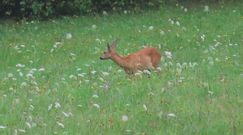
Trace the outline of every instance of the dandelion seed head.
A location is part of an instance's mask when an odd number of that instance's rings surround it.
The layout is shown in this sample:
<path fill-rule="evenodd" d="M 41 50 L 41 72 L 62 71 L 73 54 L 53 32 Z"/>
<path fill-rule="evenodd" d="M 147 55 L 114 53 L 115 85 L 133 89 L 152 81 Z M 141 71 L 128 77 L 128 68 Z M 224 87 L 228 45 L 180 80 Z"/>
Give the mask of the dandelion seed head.
<path fill-rule="evenodd" d="M 122 121 L 126 122 L 127 120 L 128 122 L 128 116 L 127 115 L 123 115 L 122 117 Z"/>

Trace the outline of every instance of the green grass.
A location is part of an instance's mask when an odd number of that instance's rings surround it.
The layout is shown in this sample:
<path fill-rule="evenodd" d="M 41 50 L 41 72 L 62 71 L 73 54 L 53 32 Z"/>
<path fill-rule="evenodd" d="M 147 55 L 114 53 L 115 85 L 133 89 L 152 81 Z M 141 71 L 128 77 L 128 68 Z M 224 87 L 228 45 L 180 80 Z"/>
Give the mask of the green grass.
<path fill-rule="evenodd" d="M 0 125 L 0 134 L 51 134 L 65 135 L 80 134 L 87 134 L 94 135 L 98 134 L 157 135 L 230 135 L 243 134 L 243 26 L 243 4 L 237 3 L 223 6 L 209 7 L 209 12 L 204 12 L 202 5 L 184 12 L 180 7 L 167 7 L 157 11 L 149 11 L 139 14 L 116 14 L 105 16 L 95 16 L 57 19 L 43 22 L 33 22 L 9 23 L 2 21 L 0 27 Z M 122 56 L 140 49 L 145 45 L 156 47 L 163 53 L 164 60 L 161 64 L 162 71 L 160 76 L 153 72 L 150 78 L 144 75 L 129 77 L 116 65 L 111 61 L 100 61 L 99 56 L 105 50 L 107 42 L 112 42 L 115 38 L 120 38 L 117 50 Z M 167 58 L 165 51 L 172 52 L 172 59 Z M 127 122 L 122 120 L 122 116 L 128 116 Z M 71 40 L 66 38 L 69 32 L 72 36 Z M 16 67 L 17 63 L 25 67 Z"/>

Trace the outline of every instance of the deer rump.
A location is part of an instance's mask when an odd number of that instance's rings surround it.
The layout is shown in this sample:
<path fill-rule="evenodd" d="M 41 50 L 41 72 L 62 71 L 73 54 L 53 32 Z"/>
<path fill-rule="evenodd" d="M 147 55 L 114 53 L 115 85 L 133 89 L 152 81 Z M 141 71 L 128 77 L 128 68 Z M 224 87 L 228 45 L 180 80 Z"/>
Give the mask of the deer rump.
<path fill-rule="evenodd" d="M 159 52 L 154 48 L 145 48 L 141 50 L 140 50 L 137 52 L 136 52 L 124 57 L 124 61 L 126 61 L 126 64 L 120 65 L 124 69 L 126 73 L 131 74 L 135 73 L 139 71 L 150 70 L 155 70 L 157 69 L 160 62 L 161 56 Z"/>

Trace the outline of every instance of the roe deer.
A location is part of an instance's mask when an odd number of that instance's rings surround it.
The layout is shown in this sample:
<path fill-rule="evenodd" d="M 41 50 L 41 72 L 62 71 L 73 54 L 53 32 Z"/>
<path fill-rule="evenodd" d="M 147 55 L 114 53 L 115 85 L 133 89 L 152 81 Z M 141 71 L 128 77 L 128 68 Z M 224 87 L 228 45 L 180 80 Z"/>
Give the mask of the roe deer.
<path fill-rule="evenodd" d="M 153 69 L 158 71 L 158 67 L 161 59 L 161 55 L 157 49 L 150 47 L 142 49 L 138 51 L 127 56 L 120 56 L 116 51 L 116 41 L 114 41 L 110 44 L 112 45 L 107 44 L 107 49 L 102 55 L 100 58 L 101 60 L 105 60 L 110 59 L 112 60 L 118 65 L 122 68 L 124 69 L 127 74 L 133 74 L 139 71 L 149 70 Z"/>

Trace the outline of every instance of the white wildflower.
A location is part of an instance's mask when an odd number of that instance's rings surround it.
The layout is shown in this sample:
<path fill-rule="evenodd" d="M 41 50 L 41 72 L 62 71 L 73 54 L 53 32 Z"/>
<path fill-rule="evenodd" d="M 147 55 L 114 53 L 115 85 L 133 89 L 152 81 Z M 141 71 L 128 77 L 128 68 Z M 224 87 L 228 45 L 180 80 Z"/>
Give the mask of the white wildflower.
<path fill-rule="evenodd" d="M 48 111 L 50 111 L 52 108 L 53 104 L 50 104 L 48 107 Z"/>
<path fill-rule="evenodd" d="M 45 71 L 45 68 L 41 67 L 43 68 L 39 68 L 38 71 L 40 72 Z"/>
<path fill-rule="evenodd" d="M 26 77 L 31 79 L 32 78 L 33 79 L 34 78 L 33 74 L 29 73 L 25 75 L 27 76 Z"/>
<path fill-rule="evenodd" d="M 70 55 L 71 56 L 75 56 L 77 55 L 71 52 Z"/>
<path fill-rule="evenodd" d="M 23 82 L 19 85 L 22 87 L 28 86 L 27 85 L 27 83 L 25 82 Z"/>
<path fill-rule="evenodd" d="M 105 16 L 109 14 L 105 11 L 103 11 L 103 15 L 105 15 Z"/>
<path fill-rule="evenodd" d="M 20 45 L 21 48 L 25 48 L 25 45 L 21 44 L 23 45 Z"/>
<path fill-rule="evenodd" d="M 205 41 L 205 37 L 206 37 L 203 33 L 200 37 L 202 41 Z"/>
<path fill-rule="evenodd" d="M 66 39 L 71 39 L 72 38 L 72 34 L 71 33 L 67 33 L 66 35 Z"/>
<path fill-rule="evenodd" d="M 205 5 L 207 6 L 204 6 L 204 12 L 209 12 L 209 6 Z"/>
<path fill-rule="evenodd" d="M 84 77 L 84 73 L 80 73 L 79 72 L 78 77 Z"/>
<path fill-rule="evenodd" d="M 61 46 L 61 42 L 54 42 L 56 43 L 52 46 L 55 48 L 57 48 L 60 44 Z"/>
<path fill-rule="evenodd" d="M 147 29 L 152 30 L 154 29 L 154 26 L 148 26 L 150 27 Z"/>
<path fill-rule="evenodd" d="M 30 105 L 29 108 L 29 110 L 33 111 L 35 107 L 32 105 Z"/>
<path fill-rule="evenodd" d="M 26 124 L 28 128 L 32 128 L 32 125 L 28 122 L 26 122 Z"/>
<path fill-rule="evenodd" d="M 20 63 L 15 66 L 18 68 L 24 68 L 26 66 L 24 64 L 20 64 Z"/>
<path fill-rule="evenodd" d="M 93 106 L 99 109 L 100 107 L 100 105 L 98 104 L 93 104 Z"/>
<path fill-rule="evenodd" d="M 91 70 L 91 74 L 94 74 L 98 71 L 93 70 L 92 72 Z"/>
<path fill-rule="evenodd" d="M 92 26 L 92 29 L 96 29 L 97 27 L 94 23 Z"/>
<path fill-rule="evenodd" d="M 103 72 L 101 73 L 105 76 L 108 76 L 110 74 L 107 72 Z"/>
<path fill-rule="evenodd" d="M 168 113 L 167 116 L 170 117 L 175 117 L 177 116 L 173 113 Z"/>
<path fill-rule="evenodd" d="M 91 97 L 96 98 L 100 97 L 99 96 L 95 94 Z"/>
<path fill-rule="evenodd" d="M 73 115 L 71 112 L 66 113 L 66 112 L 63 111 L 62 113 L 65 117 L 69 117 Z"/>
<path fill-rule="evenodd" d="M 26 131 L 23 129 L 18 129 L 19 132 L 25 133 Z"/>
<path fill-rule="evenodd" d="M 213 95 L 213 91 L 208 91 L 209 96 L 210 95 Z"/>
<path fill-rule="evenodd" d="M 167 58 L 172 59 L 172 53 L 168 51 L 165 51 L 165 54 Z"/>
<path fill-rule="evenodd" d="M 11 73 L 8 73 L 8 78 L 11 78 L 15 76 Z"/>
<path fill-rule="evenodd" d="M 23 77 L 24 74 L 20 71 L 19 72 L 19 76 L 22 77 Z"/>
<path fill-rule="evenodd" d="M 0 129 L 4 129 L 8 127 L 1 125 L 0 124 Z"/>
<path fill-rule="evenodd" d="M 163 30 L 160 30 L 160 35 L 163 35 L 161 36 L 165 35 L 165 32 Z"/>
<path fill-rule="evenodd" d="M 124 70 L 119 69 L 119 70 L 116 71 L 119 72 L 119 73 L 123 71 Z"/>
<path fill-rule="evenodd" d="M 71 74 L 69 77 L 71 79 L 76 79 L 76 76 Z"/>
<path fill-rule="evenodd" d="M 60 108 L 61 106 L 59 102 L 55 102 L 55 108 Z"/>
<path fill-rule="evenodd" d="M 144 104 L 143 103 L 143 107 L 146 112 L 148 110 L 146 105 Z"/>
<path fill-rule="evenodd" d="M 184 12 L 187 12 L 189 10 L 186 8 L 184 8 Z"/>
<path fill-rule="evenodd" d="M 148 70 L 144 70 L 143 72 L 149 75 L 152 73 Z"/>
<path fill-rule="evenodd" d="M 63 123 L 59 122 L 56 122 L 58 126 L 62 127 L 63 129 L 65 127 Z"/>
<path fill-rule="evenodd" d="M 173 25 L 174 23 L 175 22 L 171 19 L 167 20 Z"/>
<path fill-rule="evenodd" d="M 128 116 L 127 115 L 123 115 L 122 117 L 122 121 L 126 122 L 127 120 L 128 122 Z"/>
<path fill-rule="evenodd" d="M 179 21 L 176 21 L 176 25 L 179 26 L 180 26 L 180 25 Z"/>

